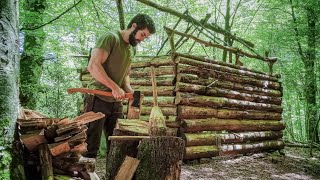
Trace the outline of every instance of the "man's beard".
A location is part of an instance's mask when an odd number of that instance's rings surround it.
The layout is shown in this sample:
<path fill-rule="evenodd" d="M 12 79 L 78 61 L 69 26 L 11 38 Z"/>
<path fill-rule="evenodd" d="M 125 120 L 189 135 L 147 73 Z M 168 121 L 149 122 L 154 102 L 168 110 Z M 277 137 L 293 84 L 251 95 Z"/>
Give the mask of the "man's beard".
<path fill-rule="evenodd" d="M 135 39 L 135 36 L 138 30 L 136 29 L 130 33 L 129 38 L 129 44 L 134 47 L 137 46 L 138 42 L 139 41 Z"/>

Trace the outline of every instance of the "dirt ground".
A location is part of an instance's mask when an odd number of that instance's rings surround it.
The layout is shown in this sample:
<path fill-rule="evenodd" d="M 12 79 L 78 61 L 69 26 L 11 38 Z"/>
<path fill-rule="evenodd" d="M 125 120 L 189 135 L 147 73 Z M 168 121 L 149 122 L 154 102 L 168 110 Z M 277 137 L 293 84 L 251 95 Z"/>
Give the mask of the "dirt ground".
<path fill-rule="evenodd" d="M 313 158 L 308 158 L 308 149 L 300 148 L 286 148 L 282 151 L 286 155 L 281 155 L 279 152 L 254 154 L 250 156 L 218 157 L 191 161 L 186 162 L 182 165 L 181 180 L 234 180 L 250 179 L 265 180 L 273 179 L 278 180 L 300 180 L 304 179 L 313 180 L 320 179 L 320 151 L 315 152 Z M 105 170 L 105 158 L 99 158 L 97 162 L 96 172 L 102 180 Z"/>

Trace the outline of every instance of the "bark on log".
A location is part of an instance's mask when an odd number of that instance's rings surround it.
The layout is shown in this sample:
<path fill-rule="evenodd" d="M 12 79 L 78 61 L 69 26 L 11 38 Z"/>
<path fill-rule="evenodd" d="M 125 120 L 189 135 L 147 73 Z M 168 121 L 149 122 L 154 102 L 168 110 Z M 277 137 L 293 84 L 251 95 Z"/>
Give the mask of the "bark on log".
<path fill-rule="evenodd" d="M 164 116 L 177 116 L 177 108 L 175 107 L 160 107 L 161 110 Z M 152 107 L 144 106 L 142 106 L 141 109 L 141 114 L 142 116 L 146 116 L 151 114 L 151 111 Z M 123 108 L 123 112 L 126 113 L 127 111 L 127 106 L 124 106 Z"/>
<path fill-rule="evenodd" d="M 179 82 L 202 85 L 209 87 L 216 87 L 229 89 L 233 90 L 237 90 L 241 92 L 252 94 L 264 95 L 265 96 L 281 97 L 282 93 L 281 91 L 277 90 L 261 88 L 252 86 L 235 83 L 227 81 L 216 80 L 211 78 L 209 79 L 205 79 L 199 78 L 196 76 L 191 75 L 187 74 L 178 74 L 177 77 L 176 81 Z"/>
<path fill-rule="evenodd" d="M 226 97 L 226 98 L 242 100 L 247 101 L 262 103 L 270 104 L 281 105 L 281 97 L 274 97 L 258 95 L 253 94 L 249 93 L 242 93 L 237 91 L 219 88 L 217 87 L 212 87 L 208 88 L 205 86 L 194 84 L 185 83 L 181 82 L 177 82 L 176 85 L 175 91 L 194 93 L 201 95 L 215 96 L 220 97 Z"/>
<path fill-rule="evenodd" d="M 161 107 L 173 107 L 177 106 L 175 104 L 175 97 L 173 96 L 169 97 L 171 96 L 163 97 L 165 96 L 159 96 L 158 99 L 158 105 Z M 143 101 L 143 105 L 146 106 L 152 106 L 153 104 L 153 98 L 149 96 L 145 97 L 144 97 Z"/>
<path fill-rule="evenodd" d="M 195 133 L 184 133 L 180 136 L 185 140 L 186 146 L 186 147 L 193 146 L 202 146 L 222 144 L 235 143 L 240 143 L 253 142 L 267 140 L 275 140 L 281 138 L 284 134 L 280 131 L 263 131 L 259 132 L 251 132 L 229 133 L 219 133 L 215 132 Z"/>
<path fill-rule="evenodd" d="M 249 71 L 255 73 L 261 74 L 264 75 L 269 76 L 271 80 L 277 82 L 280 77 L 279 75 L 277 76 L 270 76 L 265 73 L 252 69 L 247 68 L 243 66 L 236 65 L 229 63 L 228 63 L 221 61 L 211 59 L 201 56 L 197 56 L 186 54 L 176 53 L 175 52 L 174 57 L 182 57 L 190 59 L 193 59 L 199 61 L 206 62 L 211 64 L 215 64 L 223 66 L 227 66 L 228 67 L 245 71 Z"/>
<path fill-rule="evenodd" d="M 133 78 L 138 78 L 144 77 L 142 78 L 150 77 L 150 67 L 146 67 L 144 68 L 136 68 L 131 70 L 130 73 L 130 77 Z M 167 75 L 175 75 L 174 66 L 161 66 L 155 69 L 155 74 L 156 76 Z"/>
<path fill-rule="evenodd" d="M 177 116 L 167 116 L 165 117 L 166 123 L 172 123 L 177 122 Z M 149 121 L 149 116 L 147 115 L 143 116 L 140 116 L 139 120 L 144 121 Z"/>
<path fill-rule="evenodd" d="M 204 62 L 202 62 L 195 60 L 182 57 L 179 57 L 175 59 L 175 63 L 185 64 L 193 66 L 196 66 L 200 68 L 209 69 L 226 72 L 231 73 L 236 75 L 253 77 L 254 78 L 264 80 L 272 81 L 277 82 L 278 80 L 277 78 L 263 74 L 256 73 L 248 71 L 241 70 L 224 66 L 212 63 Z"/>
<path fill-rule="evenodd" d="M 39 154 L 41 171 L 42 179 L 45 180 L 49 180 L 53 179 L 53 172 L 52 161 L 52 157 L 49 150 L 47 146 L 47 144 L 41 144 L 39 148 Z"/>
<path fill-rule="evenodd" d="M 217 146 L 190 146 L 185 148 L 184 159 L 185 160 L 197 159 L 202 158 L 208 158 L 212 157 L 219 156 L 219 150 Z"/>
<path fill-rule="evenodd" d="M 173 86 L 159 86 L 157 87 L 158 95 L 159 96 L 173 96 L 174 92 L 174 88 L 176 87 Z M 132 87 L 134 90 L 141 91 L 141 93 L 142 93 L 146 96 L 152 96 L 152 87 L 150 86 L 146 86 L 132 85 Z"/>
<path fill-rule="evenodd" d="M 228 120 L 222 119 L 212 118 L 210 119 L 186 119 L 182 121 L 182 131 L 188 133 L 194 132 L 209 131 L 220 131 L 224 130 L 236 132 L 255 131 L 279 131 L 284 129 L 285 127 L 283 123 L 279 121 L 259 120 L 260 121 L 248 120 L 238 120 L 226 119 Z"/>
<path fill-rule="evenodd" d="M 142 135 L 148 135 L 149 124 L 147 121 L 143 121 L 139 119 L 133 119 L 127 120 L 129 119 L 118 119 L 118 121 L 115 129 L 123 131 L 130 132 Z M 176 136 L 177 134 L 177 127 L 170 126 L 172 127 L 167 127 L 167 136 Z"/>
<path fill-rule="evenodd" d="M 161 180 L 165 179 L 176 180 L 180 179 L 181 165 L 183 157 L 184 148 L 184 142 L 181 138 L 173 137 L 152 137 L 154 138 L 146 139 L 142 140 L 139 146 L 139 149 L 137 157 L 141 162 L 137 169 L 136 174 L 136 179 L 139 180 L 144 179 L 142 180 L 147 180 L 151 179 L 156 180 Z"/>
<path fill-rule="evenodd" d="M 111 140 L 110 150 L 108 154 L 106 168 L 106 179 L 114 179 L 120 166 L 122 165 L 126 156 L 135 157 L 136 157 L 137 153 L 137 148 L 139 144 L 139 141 L 121 141 L 113 140 L 112 142 Z M 118 136 L 124 136 L 122 135 L 131 136 L 141 136 L 144 134 L 140 134 L 131 132 L 123 131 L 116 129 L 115 129 L 113 133 L 113 135 Z"/>
<path fill-rule="evenodd" d="M 171 58 L 171 56 L 162 56 L 158 57 L 154 57 L 148 58 L 148 61 L 144 60 L 146 59 L 144 57 L 143 60 L 138 61 L 134 62 L 132 62 L 131 67 L 132 69 L 139 68 L 154 66 L 154 67 L 165 66 L 170 66 L 174 65 L 174 63 Z"/>
<path fill-rule="evenodd" d="M 177 92 L 175 102 L 175 104 L 180 105 L 196 106 L 203 107 L 208 107 L 223 108 L 223 107 L 240 109 L 243 110 L 256 110 L 274 112 L 282 113 L 283 109 L 281 106 L 274 105 L 270 104 L 258 103 L 233 99 L 229 99 L 227 98 L 221 97 L 203 96 L 186 93 L 183 93 Z"/>
<path fill-rule="evenodd" d="M 218 118 L 227 119 L 243 119 L 262 120 L 281 120 L 281 114 L 279 113 L 268 112 L 254 111 L 245 111 L 226 109 L 218 109 L 203 107 L 182 106 L 178 106 L 178 112 L 179 118 L 186 119 L 193 119 L 210 118 L 214 117 Z"/>
<path fill-rule="evenodd" d="M 279 150 L 284 148 L 284 144 L 283 141 L 275 140 L 269 140 L 271 141 L 266 141 L 254 143 L 238 144 L 223 145 L 220 147 L 221 151 L 221 154 L 219 155 L 230 155 L 243 154 L 254 153 L 271 150 Z"/>
<path fill-rule="evenodd" d="M 281 89 L 281 86 L 279 82 L 275 82 L 266 80 L 261 80 L 254 78 L 246 76 L 241 76 L 228 73 L 221 71 L 209 69 L 200 68 L 195 66 L 187 66 L 182 64 L 178 64 L 177 69 L 177 73 L 193 74 L 205 79 L 208 79 L 209 77 L 214 79 L 228 81 L 236 83 L 245 84 L 246 84 L 263 88 L 268 88 L 277 90 Z"/>
<path fill-rule="evenodd" d="M 157 85 L 160 86 L 173 86 L 175 77 L 170 75 L 166 76 L 158 76 L 157 79 Z M 152 84 L 151 85 L 151 80 L 149 78 L 145 79 L 137 78 L 131 78 L 130 80 L 130 84 L 132 85 L 147 86 L 151 86 Z"/>

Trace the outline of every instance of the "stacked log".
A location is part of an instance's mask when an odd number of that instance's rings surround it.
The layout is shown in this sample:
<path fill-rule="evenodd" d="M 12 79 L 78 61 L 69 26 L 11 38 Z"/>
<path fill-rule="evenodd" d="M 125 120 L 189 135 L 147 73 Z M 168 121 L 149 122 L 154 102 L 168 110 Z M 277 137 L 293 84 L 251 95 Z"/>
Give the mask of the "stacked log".
<path fill-rule="evenodd" d="M 164 116 L 166 121 L 166 125 L 170 128 L 170 132 L 175 132 L 174 135 L 176 135 L 179 127 L 179 122 L 176 121 L 177 113 L 177 107 L 175 103 L 175 96 L 174 92 L 175 86 L 175 65 L 170 56 L 164 56 L 162 57 L 154 57 L 150 58 L 143 57 L 145 58 L 136 59 L 137 61 L 132 63 L 131 67 L 130 76 L 130 83 L 133 89 L 137 91 L 141 91 L 144 96 L 143 101 L 141 108 L 141 115 L 140 120 L 144 121 L 148 121 L 153 105 L 153 96 L 151 77 L 151 66 L 155 67 L 155 72 L 157 87 L 157 101 L 160 108 Z M 124 106 L 124 113 L 126 114 L 127 110 L 127 106 Z"/>
<path fill-rule="evenodd" d="M 45 118 L 39 114 L 30 114 L 34 111 L 25 111 L 24 115 L 20 115 L 19 118 L 24 118 L 16 120 L 20 139 L 23 144 L 25 153 L 26 166 L 32 165 L 33 173 L 30 173 L 28 179 L 37 178 L 41 173 L 41 179 L 59 179 L 59 177 L 76 177 L 82 179 L 90 179 L 90 174 L 94 173 L 95 167 L 95 160 L 90 158 L 85 158 L 80 155 L 86 151 L 87 144 L 85 143 L 86 137 L 86 132 L 87 128 L 85 124 L 89 122 L 97 120 L 105 116 L 100 113 L 89 112 L 77 117 L 73 119 L 65 118 Z M 37 172 L 37 168 L 41 170 L 41 172 Z M 35 116 L 36 118 L 29 116 L 31 115 Z"/>
<path fill-rule="evenodd" d="M 185 159 L 193 159 L 223 155 L 228 155 L 252 153 L 270 150 L 278 150 L 283 148 L 282 135 L 282 131 L 285 127 L 281 120 L 282 109 L 281 104 L 282 88 L 277 77 L 233 65 L 232 66 L 207 59 L 191 56 L 183 55 L 178 57 L 174 60 L 177 64 L 176 71 L 176 79 L 175 90 L 176 94 L 175 103 L 177 106 L 177 116 L 181 123 L 181 135 L 186 142 Z"/>

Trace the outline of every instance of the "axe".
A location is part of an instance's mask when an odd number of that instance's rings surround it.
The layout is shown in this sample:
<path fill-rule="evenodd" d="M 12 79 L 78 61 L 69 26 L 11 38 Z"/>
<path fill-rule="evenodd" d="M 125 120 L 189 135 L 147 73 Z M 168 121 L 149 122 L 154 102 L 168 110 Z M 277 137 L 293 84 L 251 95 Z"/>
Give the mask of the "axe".
<path fill-rule="evenodd" d="M 134 93 L 125 93 L 125 98 L 130 100 L 134 100 L 127 106 L 129 107 L 128 110 L 127 118 L 130 119 L 139 119 L 141 111 L 140 112 L 143 96 L 140 91 L 134 91 Z M 110 92 L 99 90 L 90 89 L 86 88 L 70 88 L 66 91 L 70 94 L 77 92 L 91 94 L 99 95 L 109 97 L 113 97 L 112 93 Z"/>

